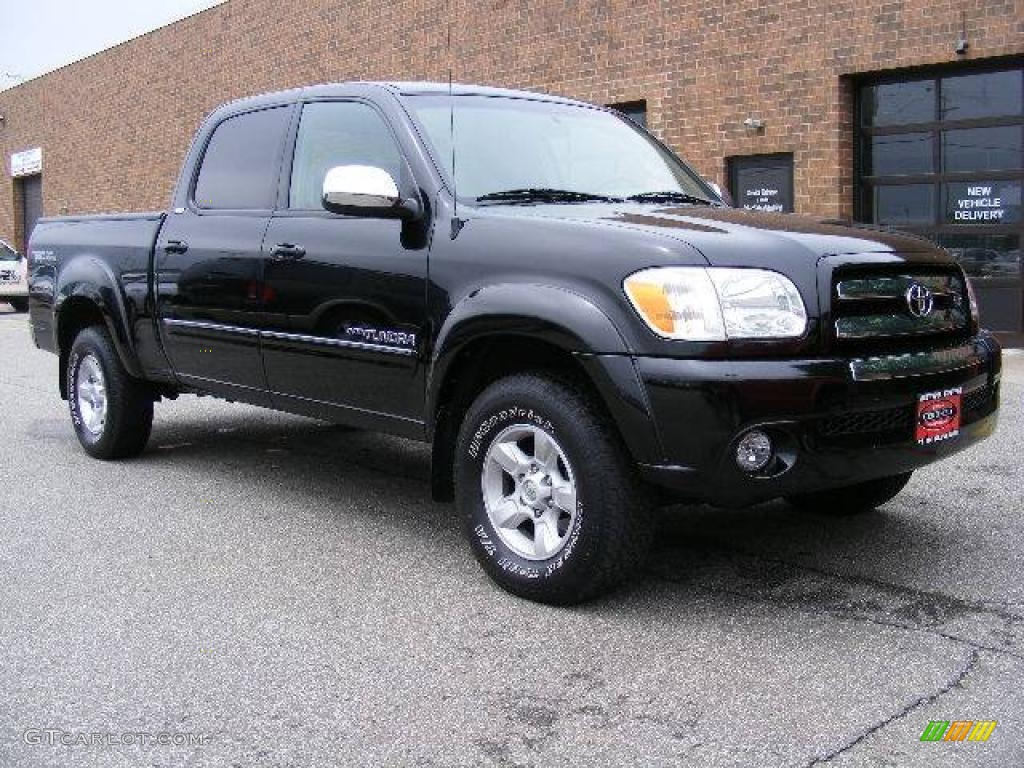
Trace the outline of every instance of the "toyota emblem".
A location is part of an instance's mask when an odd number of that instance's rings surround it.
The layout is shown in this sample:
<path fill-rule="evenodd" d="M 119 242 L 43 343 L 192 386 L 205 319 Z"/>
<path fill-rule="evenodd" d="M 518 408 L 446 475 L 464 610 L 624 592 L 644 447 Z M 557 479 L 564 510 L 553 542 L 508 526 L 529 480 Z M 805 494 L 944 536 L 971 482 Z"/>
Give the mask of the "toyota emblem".
<path fill-rule="evenodd" d="M 914 281 L 908 289 L 905 296 L 909 312 L 916 317 L 923 318 L 929 315 L 932 311 L 934 303 L 934 298 L 932 293 L 927 287 Z"/>

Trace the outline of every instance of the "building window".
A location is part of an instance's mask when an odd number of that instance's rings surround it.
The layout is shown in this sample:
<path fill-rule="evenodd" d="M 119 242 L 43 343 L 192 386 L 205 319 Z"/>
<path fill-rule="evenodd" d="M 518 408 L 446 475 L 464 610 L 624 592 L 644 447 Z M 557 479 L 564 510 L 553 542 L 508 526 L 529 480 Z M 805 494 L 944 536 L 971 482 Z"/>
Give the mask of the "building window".
<path fill-rule="evenodd" d="M 793 154 L 789 153 L 727 157 L 727 165 L 730 191 L 733 203 L 743 209 L 774 213 L 794 212 Z"/>
<path fill-rule="evenodd" d="M 953 70 L 866 82 L 859 89 L 859 118 L 857 127 L 858 197 L 855 204 L 860 221 L 898 227 L 929 238 L 950 250 L 961 262 L 982 294 L 986 294 L 991 312 L 986 317 L 985 295 L 982 296 L 983 318 L 987 324 L 1005 331 L 1020 331 L 1024 325 L 1024 275 L 1022 275 L 1021 243 L 1024 238 L 1022 191 L 1024 191 L 1024 69 L 1019 65 L 983 69 Z"/>
<path fill-rule="evenodd" d="M 647 127 L 647 108 L 645 99 L 637 101 L 626 102 L 607 105 L 612 109 L 618 111 L 638 125 L 645 128 Z"/>

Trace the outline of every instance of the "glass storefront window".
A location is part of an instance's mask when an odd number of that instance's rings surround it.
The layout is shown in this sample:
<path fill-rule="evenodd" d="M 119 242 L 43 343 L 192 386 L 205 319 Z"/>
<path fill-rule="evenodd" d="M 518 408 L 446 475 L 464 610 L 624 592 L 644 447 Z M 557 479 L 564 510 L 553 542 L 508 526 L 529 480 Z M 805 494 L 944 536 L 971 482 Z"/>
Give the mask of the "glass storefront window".
<path fill-rule="evenodd" d="M 1024 331 L 1024 266 L 1021 254 L 1024 229 L 1024 67 L 978 63 L 864 84 L 859 95 L 857 190 L 858 218 L 867 222 L 904 229 L 931 239 L 950 250 L 975 280 L 983 315 L 995 330 Z"/>
<path fill-rule="evenodd" d="M 943 168 L 946 172 L 976 172 L 988 170 L 1010 170 L 1022 168 L 1022 136 L 1024 136 L 1024 126 L 1012 125 L 948 130 L 944 131 L 942 140 Z"/>
<path fill-rule="evenodd" d="M 862 114 L 866 124 L 880 126 L 930 122 L 935 119 L 935 80 L 920 80 L 916 81 L 878 84 L 862 90 Z"/>
<path fill-rule="evenodd" d="M 1014 235 L 954 234 L 939 236 L 938 243 L 956 257 L 970 276 L 978 278 L 1019 278 L 1021 274 L 1021 236 Z"/>
<path fill-rule="evenodd" d="M 1021 87 L 1024 70 L 1018 69 L 998 72 L 987 72 L 946 77 L 942 81 L 942 91 L 940 119 L 945 121 L 1020 115 L 1024 106 L 1024 92 Z"/>
<path fill-rule="evenodd" d="M 883 174 L 888 175 L 900 175 L 930 173 L 934 172 L 933 149 L 933 133 L 899 133 L 898 134 L 880 135 L 869 137 L 865 145 L 865 155 L 864 159 L 865 171 L 867 175 Z"/>
<path fill-rule="evenodd" d="M 859 95 L 857 189 L 858 217 L 865 222 L 906 229 L 936 242 L 952 252 L 983 289 L 989 315 L 999 330 L 1024 331 L 1024 265 L 1020 259 L 1024 230 L 1024 67 L 980 63 L 953 68 L 938 68 L 932 72 L 862 84 Z"/>
<path fill-rule="evenodd" d="M 934 184 L 912 184 L 910 185 L 889 185 L 874 187 L 874 219 L 876 223 L 907 226 L 929 224 L 935 220 Z"/>

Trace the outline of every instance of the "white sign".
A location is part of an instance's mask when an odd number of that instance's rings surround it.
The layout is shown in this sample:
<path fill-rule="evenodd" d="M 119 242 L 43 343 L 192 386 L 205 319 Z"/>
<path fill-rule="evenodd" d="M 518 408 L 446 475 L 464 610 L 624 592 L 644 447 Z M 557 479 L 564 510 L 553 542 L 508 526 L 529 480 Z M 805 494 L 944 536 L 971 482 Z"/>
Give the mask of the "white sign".
<path fill-rule="evenodd" d="M 954 222 L 974 222 L 978 221 L 993 222 L 1001 221 L 1004 217 L 1005 211 L 1001 197 L 994 195 L 992 185 L 975 185 L 966 187 L 966 195 L 957 199 L 954 214 Z"/>
<path fill-rule="evenodd" d="M 764 212 L 784 212 L 784 205 L 778 201 L 780 190 L 776 188 L 760 187 L 762 188 L 749 189 L 744 191 L 744 196 L 749 200 L 753 200 L 753 202 L 744 202 L 743 208 L 747 210 L 754 210 Z"/>
<path fill-rule="evenodd" d="M 42 149 L 37 147 L 32 149 L 11 154 L 11 173 L 12 177 L 18 177 L 36 174 L 41 172 L 42 168 Z"/>

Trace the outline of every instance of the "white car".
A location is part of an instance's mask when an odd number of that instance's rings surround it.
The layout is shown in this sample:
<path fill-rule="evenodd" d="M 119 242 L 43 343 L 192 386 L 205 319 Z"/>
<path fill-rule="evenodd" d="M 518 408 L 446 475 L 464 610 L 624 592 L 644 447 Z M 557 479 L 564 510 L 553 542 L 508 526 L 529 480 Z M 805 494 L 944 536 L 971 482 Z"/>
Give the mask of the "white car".
<path fill-rule="evenodd" d="M 27 269 L 27 259 L 19 253 L 5 241 L 0 240 L 0 303 L 7 302 L 18 312 L 25 312 L 28 307 Z"/>

